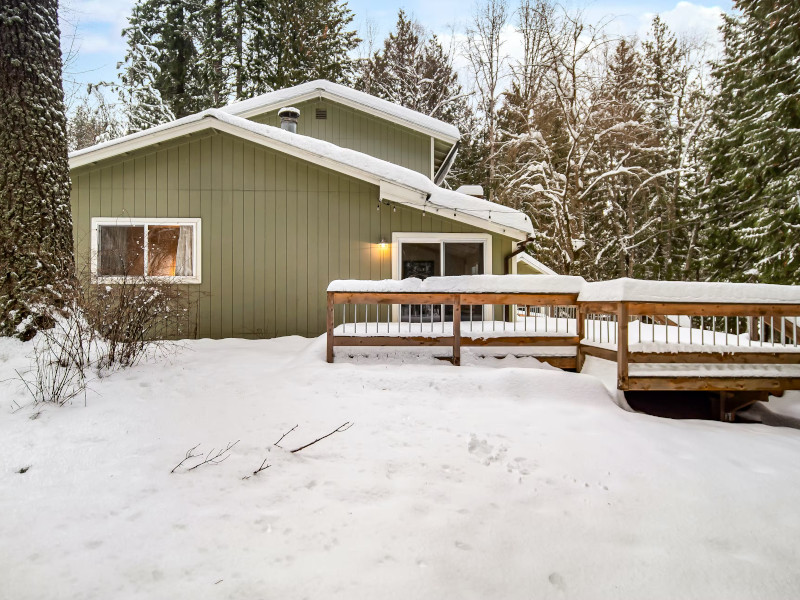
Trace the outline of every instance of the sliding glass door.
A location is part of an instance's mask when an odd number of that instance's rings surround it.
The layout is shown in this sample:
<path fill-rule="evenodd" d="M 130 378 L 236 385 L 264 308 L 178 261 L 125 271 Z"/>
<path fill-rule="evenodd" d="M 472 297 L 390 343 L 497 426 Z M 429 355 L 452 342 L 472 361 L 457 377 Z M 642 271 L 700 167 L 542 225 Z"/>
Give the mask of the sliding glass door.
<path fill-rule="evenodd" d="M 431 276 L 440 276 L 476 275 L 485 273 L 485 263 L 486 243 L 482 241 L 459 241 L 443 239 L 435 241 L 415 242 L 400 242 L 400 275 L 402 279 L 413 277 L 424 279 Z M 452 321 L 452 307 L 437 305 L 402 305 L 400 315 L 401 321 L 409 322 Z M 462 320 L 479 319 L 481 314 L 481 306 L 464 306 L 462 310 Z"/>

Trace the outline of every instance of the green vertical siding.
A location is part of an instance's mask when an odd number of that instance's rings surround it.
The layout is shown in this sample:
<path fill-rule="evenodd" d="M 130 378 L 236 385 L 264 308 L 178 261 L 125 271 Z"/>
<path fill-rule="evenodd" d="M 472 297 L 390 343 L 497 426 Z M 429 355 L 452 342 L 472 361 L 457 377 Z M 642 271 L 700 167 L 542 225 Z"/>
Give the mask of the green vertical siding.
<path fill-rule="evenodd" d="M 378 187 L 227 135 L 218 133 L 190 137 L 152 150 L 73 170 L 72 204 L 77 257 L 86 262 L 89 256 L 91 217 L 199 217 L 202 221 L 202 284 L 185 287 L 200 294 L 193 330 L 198 337 L 270 337 L 293 334 L 313 336 L 325 331 L 325 289 L 331 280 L 345 278 L 372 279 L 391 278 L 391 250 L 378 248 L 381 237 L 390 242 L 393 232 L 481 232 L 474 227 L 409 208 L 378 206 Z M 504 258 L 512 249 L 512 240 L 493 234 L 492 272 L 504 273 Z"/>
<path fill-rule="evenodd" d="M 327 100 L 311 100 L 294 105 L 302 112 L 297 127 L 298 134 L 328 141 L 337 145 L 364 153 L 419 172 L 429 177 L 431 176 L 431 138 L 416 131 Z M 280 121 L 276 110 L 251 117 L 253 121 L 279 127 Z M 316 119 L 316 109 L 326 109 L 327 119 Z"/>

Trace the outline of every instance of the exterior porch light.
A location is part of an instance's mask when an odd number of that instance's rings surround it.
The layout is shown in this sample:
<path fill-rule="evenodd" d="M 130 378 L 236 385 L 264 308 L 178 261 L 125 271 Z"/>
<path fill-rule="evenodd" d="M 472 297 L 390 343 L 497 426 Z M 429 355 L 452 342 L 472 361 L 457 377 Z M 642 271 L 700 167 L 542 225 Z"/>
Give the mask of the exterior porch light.
<path fill-rule="evenodd" d="M 382 250 L 384 250 L 388 248 L 388 244 L 385 239 L 385 238 L 382 237 L 379 243 L 379 248 Z"/>

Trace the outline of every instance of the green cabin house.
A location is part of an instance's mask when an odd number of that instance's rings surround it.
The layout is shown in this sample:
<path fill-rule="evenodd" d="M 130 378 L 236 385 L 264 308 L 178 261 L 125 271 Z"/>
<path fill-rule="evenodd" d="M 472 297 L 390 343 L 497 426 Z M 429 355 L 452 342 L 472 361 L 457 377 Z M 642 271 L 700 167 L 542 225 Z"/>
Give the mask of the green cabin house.
<path fill-rule="evenodd" d="M 475 196 L 474 185 L 464 193 L 440 187 L 457 151 L 459 131 L 450 124 L 328 81 L 314 81 L 187 117 L 70 154 L 75 253 L 90 268 L 93 283 L 111 285 L 125 277 L 149 277 L 170 281 L 200 292 L 190 334 L 199 337 L 272 337 L 286 335 L 317 336 L 325 331 L 325 289 L 333 279 L 398 279 L 414 276 L 553 272 L 517 248 L 532 232 L 530 220 L 522 213 Z"/>

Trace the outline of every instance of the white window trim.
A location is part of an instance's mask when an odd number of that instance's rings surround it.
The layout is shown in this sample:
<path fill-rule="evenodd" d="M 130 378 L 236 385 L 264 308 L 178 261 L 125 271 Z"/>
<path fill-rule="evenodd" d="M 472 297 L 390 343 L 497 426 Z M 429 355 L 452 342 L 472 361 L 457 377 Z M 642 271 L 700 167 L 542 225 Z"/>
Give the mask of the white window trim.
<path fill-rule="evenodd" d="M 100 225 L 123 226 L 171 225 L 175 226 L 188 225 L 193 226 L 194 231 L 192 249 L 193 247 L 193 261 L 195 276 L 147 276 L 148 280 L 181 284 L 202 284 L 201 241 L 201 218 L 160 218 L 122 217 L 117 218 L 101 217 L 92 217 L 91 222 L 91 275 L 93 283 L 120 283 L 144 278 L 139 277 L 109 276 L 97 276 L 98 248 L 98 229 Z M 145 249 L 145 265 L 147 258 Z"/>
<path fill-rule="evenodd" d="M 403 243 L 441 243 L 440 252 L 440 263 L 444 270 L 444 242 L 483 243 L 484 253 L 484 274 L 492 274 L 492 235 L 483 233 L 449 233 L 427 232 L 392 232 L 391 256 L 392 270 L 392 279 L 400 280 L 402 272 L 402 256 L 401 247 Z M 399 322 L 400 317 L 400 305 L 393 305 L 392 312 L 392 321 Z M 483 311 L 485 317 L 492 308 L 485 305 Z"/>
<path fill-rule="evenodd" d="M 400 280 L 402 272 L 402 263 L 401 244 L 406 243 L 412 243 L 475 242 L 484 244 L 484 274 L 492 274 L 492 234 L 476 233 L 450 233 L 422 232 L 393 232 L 392 237 L 392 279 Z M 444 267 L 444 247 L 442 243 L 441 250 L 442 254 L 440 264 Z"/>

